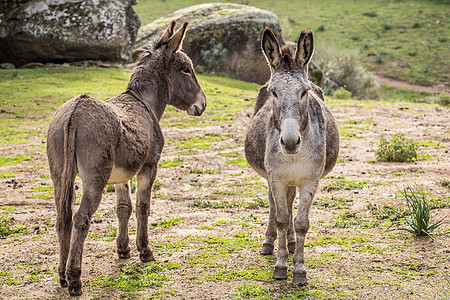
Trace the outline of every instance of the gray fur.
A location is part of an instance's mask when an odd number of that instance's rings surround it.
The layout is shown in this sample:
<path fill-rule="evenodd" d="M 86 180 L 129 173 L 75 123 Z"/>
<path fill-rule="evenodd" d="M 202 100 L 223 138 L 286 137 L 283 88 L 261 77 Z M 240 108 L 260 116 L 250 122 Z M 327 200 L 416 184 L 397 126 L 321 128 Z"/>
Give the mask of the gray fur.
<path fill-rule="evenodd" d="M 80 281 L 83 246 L 90 224 L 91 218 L 100 204 L 103 188 L 108 184 L 114 184 L 117 193 L 116 208 L 119 224 L 117 240 L 117 251 L 120 258 L 130 258 L 128 230 L 128 222 L 132 209 L 128 181 L 137 174 L 137 198 L 136 203 L 137 233 L 136 244 L 140 254 L 140 258 L 143 262 L 154 260 L 153 254 L 148 245 L 148 218 L 150 210 L 151 189 L 156 176 L 158 163 L 164 143 L 164 139 L 159 122 L 167 104 L 186 111 L 191 115 L 201 115 L 206 107 L 206 97 L 196 78 L 191 61 L 183 52 L 179 50 L 188 24 L 184 23 L 178 31 L 174 32 L 176 22 L 172 21 L 154 49 L 150 47 L 141 56 L 131 76 L 127 91 L 106 101 L 102 101 L 87 95 L 78 96 L 66 102 L 55 113 L 49 126 L 47 137 L 47 152 L 51 175 L 54 185 L 54 192 L 57 211 L 57 229 L 60 247 L 60 260 L 58 268 L 61 286 L 68 286 L 70 295 L 78 295 L 82 293 Z M 78 173 L 83 183 L 83 194 L 80 207 L 72 219 L 72 206 L 74 191 L 74 180 Z"/>
<path fill-rule="evenodd" d="M 339 134 L 337 125 L 329 109 L 324 102 L 322 90 L 307 79 L 307 67 L 315 49 L 312 31 L 302 31 L 297 46 L 297 50 L 294 56 L 292 48 L 286 47 L 280 48 L 276 39 L 270 29 L 266 28 L 263 33 L 262 48 L 271 69 L 271 78 L 260 90 L 255 107 L 255 112 L 249 127 L 245 142 L 245 154 L 248 161 L 255 171 L 268 181 L 269 215 L 269 222 L 261 254 L 266 255 L 271 254 L 274 248 L 274 241 L 278 235 L 277 261 L 274 272 L 274 279 L 287 279 L 287 263 L 288 251 L 294 254 L 293 285 L 306 285 L 306 273 L 304 265 L 304 248 L 305 236 L 309 227 L 309 211 L 321 178 L 331 171 L 337 160 L 339 149 Z M 299 209 L 294 221 L 292 219 L 292 206 L 297 191 L 300 196 Z"/>

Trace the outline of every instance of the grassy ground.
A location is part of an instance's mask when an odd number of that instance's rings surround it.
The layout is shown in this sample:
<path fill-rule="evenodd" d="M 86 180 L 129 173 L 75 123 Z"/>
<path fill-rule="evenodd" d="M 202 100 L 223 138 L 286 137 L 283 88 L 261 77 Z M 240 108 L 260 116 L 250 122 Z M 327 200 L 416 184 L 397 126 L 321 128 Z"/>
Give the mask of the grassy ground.
<path fill-rule="evenodd" d="M 379 72 L 384 76 L 414 84 L 425 85 L 433 85 L 444 84 L 448 89 L 449 81 L 450 56 L 448 50 L 449 46 L 450 26 L 448 20 L 450 13 L 448 1 L 399 1 L 371 0 L 355 1 L 348 0 L 338 1 L 327 0 L 315 1 L 310 0 L 300 1 L 251 1 L 226 1 L 232 3 L 243 3 L 272 11 L 279 17 L 286 40 L 295 41 L 300 31 L 306 28 L 312 29 L 315 33 L 316 41 L 339 49 L 358 49 L 367 69 Z M 158 1 L 140 0 L 138 5 L 134 7 L 144 25 L 158 18 L 183 7 L 211 1 Z M 374 56 L 367 56 L 370 51 Z"/>
<path fill-rule="evenodd" d="M 405 232 L 385 232 L 392 222 L 404 216 L 406 203 L 397 190 L 407 182 L 418 182 L 432 205 L 432 221 L 450 217 L 448 139 L 450 131 L 446 117 L 449 108 L 435 105 L 398 102 L 340 100 L 328 99 L 328 104 L 339 122 L 341 137 L 341 150 L 338 163 L 332 173 L 322 181 L 311 214 L 311 229 L 307 236 L 306 257 L 309 285 L 303 288 L 293 288 L 289 281 L 277 281 L 272 279 L 275 256 L 262 257 L 258 253 L 262 242 L 268 214 L 266 183 L 250 169 L 243 156 L 243 140 L 259 85 L 204 74 L 198 78 L 208 98 L 208 108 L 200 118 L 194 118 L 169 107 L 161 120 L 166 142 L 153 194 L 149 231 L 150 242 L 158 261 L 146 264 L 140 263 L 135 245 L 136 221 L 133 214 L 130 223 L 131 260 L 117 260 L 114 240 L 117 233 L 117 220 L 114 209 L 115 194 L 106 188 L 101 206 L 95 214 L 86 243 L 83 264 L 84 299 L 312 299 L 448 299 L 449 238 L 436 237 L 436 242 L 416 238 Z M 63 102 L 78 94 L 88 93 L 103 99 L 124 91 L 131 70 L 70 67 L 49 67 L 31 70 L 0 70 L 0 258 L 0 298 L 47 299 L 68 298 L 67 290 L 59 288 L 57 270 L 58 252 L 52 187 L 45 152 L 45 133 L 52 114 Z M 400 131 L 419 143 L 421 158 L 415 162 L 401 164 L 376 162 L 374 152 L 381 134 L 391 135 Z M 79 188 L 74 210 L 79 207 L 81 193 Z M 450 229 L 447 223 L 442 229 Z"/>

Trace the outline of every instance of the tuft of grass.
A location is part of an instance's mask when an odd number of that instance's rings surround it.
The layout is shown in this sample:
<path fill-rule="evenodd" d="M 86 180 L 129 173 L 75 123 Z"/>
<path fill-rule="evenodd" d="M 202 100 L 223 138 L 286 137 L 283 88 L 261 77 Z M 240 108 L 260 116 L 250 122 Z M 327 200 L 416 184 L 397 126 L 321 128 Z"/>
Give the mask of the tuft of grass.
<path fill-rule="evenodd" d="M 164 228 L 172 226 L 175 226 L 181 223 L 185 218 L 186 217 L 177 217 L 179 218 L 174 218 L 169 220 L 165 220 L 157 223 L 158 224 L 151 224 L 150 223 L 149 228 Z"/>
<path fill-rule="evenodd" d="M 402 190 L 399 191 L 404 199 L 406 200 L 408 208 L 408 216 L 405 216 L 400 220 L 394 223 L 388 230 L 403 230 L 418 236 L 427 236 L 433 239 L 432 235 L 440 226 L 444 224 L 443 219 L 433 224 L 430 223 L 431 214 L 430 213 L 430 206 L 423 190 L 418 185 L 415 190 L 408 186 Z M 394 225 L 396 228 L 391 229 Z"/>
<path fill-rule="evenodd" d="M 318 208 L 331 209 L 342 209 L 349 208 L 353 201 L 354 200 L 332 195 L 334 196 L 330 197 L 332 198 L 326 197 L 322 199 L 318 199 L 314 201 L 313 205 Z"/>
<path fill-rule="evenodd" d="M 157 262 L 152 262 L 148 263 L 138 263 L 123 265 L 120 266 L 120 274 L 117 276 L 112 276 L 110 277 L 106 276 L 95 279 L 92 285 L 109 290 L 129 293 L 138 291 L 148 287 L 158 287 L 162 285 L 162 283 L 170 279 L 170 276 L 174 270 L 178 269 L 179 265 L 168 262 L 167 263 Z"/>
<path fill-rule="evenodd" d="M 7 156 L 0 156 L 0 166 L 16 165 L 24 161 L 29 161 L 32 159 L 28 157 L 26 157 L 22 154 L 19 154 L 21 155 L 11 157 Z"/>
<path fill-rule="evenodd" d="M 416 142 L 411 140 L 407 140 L 403 134 L 399 133 L 400 134 L 395 134 L 392 140 L 387 140 L 382 134 L 380 141 L 379 147 L 376 152 L 376 156 L 378 161 L 394 162 L 407 162 L 417 160 L 418 156 L 417 150 L 418 146 Z"/>
<path fill-rule="evenodd" d="M 332 191 L 333 190 L 346 190 L 359 189 L 363 189 L 368 187 L 368 183 L 364 181 L 358 181 L 360 180 L 355 181 L 349 180 L 344 180 L 340 180 L 334 181 L 327 183 L 324 185 L 324 189 L 328 192 Z"/>
<path fill-rule="evenodd" d="M 177 167 L 183 165 L 184 162 L 183 159 L 178 157 L 178 158 L 170 160 L 163 160 L 159 162 L 159 168 L 166 168 Z"/>
<path fill-rule="evenodd" d="M 12 221 L 11 223 L 11 218 L 0 216 L 0 238 L 5 238 L 11 235 L 22 233 L 26 233 L 28 231 L 26 227 L 13 225 Z"/>
<path fill-rule="evenodd" d="M 244 283 L 245 284 L 238 285 L 235 289 L 235 293 L 231 296 L 235 299 L 255 299 L 260 298 L 268 293 L 268 289 L 265 288 L 259 285 L 252 284 L 248 284 Z"/>

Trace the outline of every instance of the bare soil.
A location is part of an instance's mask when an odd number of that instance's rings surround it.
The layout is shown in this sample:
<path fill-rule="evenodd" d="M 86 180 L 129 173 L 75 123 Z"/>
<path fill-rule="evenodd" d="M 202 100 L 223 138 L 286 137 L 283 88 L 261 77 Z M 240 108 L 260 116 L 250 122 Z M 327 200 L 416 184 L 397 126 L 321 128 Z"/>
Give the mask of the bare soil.
<path fill-rule="evenodd" d="M 306 298 L 361 299 L 443 299 L 449 296 L 450 238 L 436 235 L 434 241 L 428 238 L 416 238 L 404 231 L 386 232 L 386 227 L 382 225 L 366 228 L 355 226 L 340 228 L 332 226 L 344 210 L 366 219 L 374 217 L 367 207 L 368 203 L 406 207 L 406 202 L 395 195 L 399 189 L 417 184 L 427 192 L 427 196 L 449 200 L 450 188 L 441 184 L 444 179 L 450 180 L 450 114 L 447 108 L 425 105 L 397 103 L 350 101 L 330 101 L 329 104 L 342 129 L 339 161 L 329 177 L 324 179 L 315 197 L 316 201 L 334 197 L 342 197 L 352 200 L 347 210 L 312 207 L 310 220 L 311 228 L 306 241 L 312 244 L 305 248 L 309 285 L 302 290 L 311 293 Z M 230 163 L 231 158 L 219 155 L 236 151 L 243 157 L 243 141 L 252 110 L 250 106 L 229 123 L 206 127 L 164 128 L 166 143 L 161 160 L 181 158 L 184 162 L 181 166 L 159 169 L 157 178 L 162 187 L 152 197 L 150 223 L 184 217 L 179 225 L 149 230 L 150 241 L 168 243 L 190 237 L 213 236 L 229 238 L 243 232 L 262 241 L 268 216 L 268 207 L 199 208 L 191 205 L 197 200 L 229 201 L 233 203 L 246 203 L 258 197 L 268 199 L 261 187 L 248 194 L 240 192 L 255 185 L 262 186 L 266 183 L 249 168 Z M 0 241 L 0 271 L 8 272 L 18 283 L 1 285 L 0 299 L 70 299 L 67 290 L 59 287 L 57 269 L 59 249 L 55 229 L 55 213 L 53 197 L 33 198 L 40 193 L 29 191 L 52 184 L 45 153 L 42 140 L 30 138 L 30 144 L 13 144 L 1 147 L 0 151 L 6 155 L 18 155 L 32 152 L 32 159 L 16 165 L 0 167 L 0 172 L 17 171 L 16 177 L 0 179 L 0 212 L 11 219 L 14 225 L 27 226 L 29 233 L 9 236 Z M 158 289 L 175 290 L 174 294 L 162 297 L 177 299 L 226 299 L 232 296 L 237 286 L 244 283 L 259 285 L 271 292 L 272 297 L 291 293 L 290 278 L 284 281 L 242 279 L 213 281 L 205 277 L 221 270 L 239 270 L 243 267 L 273 268 L 276 256 L 260 257 L 258 248 L 249 247 L 233 253 L 226 259 L 216 261 L 215 267 L 187 264 L 186 257 L 199 251 L 192 242 L 190 248 L 171 251 L 157 248 L 155 256 L 161 263 L 170 261 L 181 265 L 161 287 L 146 288 L 138 292 L 138 297 L 151 298 Z M 84 294 L 78 299 L 120 299 L 125 297 L 123 293 L 99 288 L 91 284 L 98 276 L 113 276 L 119 273 L 120 265 L 140 262 L 134 241 L 136 237 L 133 232 L 130 236 L 132 252 L 129 260 L 119 260 L 115 252 L 115 240 L 88 237 L 85 244 L 82 279 Z M 382 133 L 390 138 L 396 133 L 404 133 L 408 139 L 439 142 L 440 147 L 421 146 L 419 152 L 427 157 L 408 163 L 375 162 L 375 153 Z M 91 224 L 90 233 L 106 236 L 110 225 L 118 226 L 114 211 L 115 193 L 105 193 L 102 203 Z M 176 142 L 190 136 L 202 136 L 207 134 L 225 136 L 224 140 L 211 143 L 210 149 L 194 149 L 198 154 L 189 154 L 187 149 L 177 148 Z M 313 243 L 326 235 L 344 239 L 350 236 L 362 236 L 367 242 L 354 247 L 344 247 L 335 243 Z M 366 181 L 368 188 L 326 191 L 325 186 L 342 178 L 351 181 Z M 450 208 L 432 209 L 432 222 L 450 219 Z M 313 267 L 313 261 L 328 253 L 337 254 L 326 262 Z M 221 171 L 216 174 L 195 174 L 196 169 Z M 370 121 L 362 124 L 350 125 L 347 120 Z M 129 226 L 136 228 L 136 220 L 133 214 Z M 40 277 L 35 282 L 32 278 L 33 270 Z M 450 224 L 443 224 L 441 231 L 449 230 Z M 77 179 L 78 192 L 81 192 L 81 181 Z M 215 225 L 219 221 L 228 221 L 219 226 Z M 7 276 L 1 276 L 0 281 L 5 282 Z M 378 251 L 366 251 L 371 246 Z M 409 266 L 419 263 L 416 269 Z"/>

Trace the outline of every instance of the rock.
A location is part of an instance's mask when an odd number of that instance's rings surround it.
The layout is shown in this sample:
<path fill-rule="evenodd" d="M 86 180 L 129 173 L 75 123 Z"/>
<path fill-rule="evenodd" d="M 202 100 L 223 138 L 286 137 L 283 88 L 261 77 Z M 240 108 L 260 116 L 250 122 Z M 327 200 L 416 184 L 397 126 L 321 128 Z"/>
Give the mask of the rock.
<path fill-rule="evenodd" d="M 1 63 L 0 65 L 0 69 L 15 69 L 15 65 L 10 63 Z"/>
<path fill-rule="evenodd" d="M 263 29 L 268 26 L 273 30 L 280 43 L 284 44 L 279 20 L 274 13 L 245 5 L 218 3 L 191 6 L 177 11 L 155 21 L 141 28 L 138 33 L 132 57 L 136 59 L 138 55 L 148 44 L 154 45 L 171 20 L 176 20 L 179 24 L 185 21 L 190 23 L 183 44 L 183 48 L 192 60 L 195 66 L 202 66 L 206 71 L 221 74 L 225 74 L 232 78 L 264 84 L 271 74 L 261 50 L 261 37 Z"/>
<path fill-rule="evenodd" d="M 87 60 L 91 59 L 124 62 L 129 61 L 132 47 L 140 24 L 140 20 L 131 7 L 133 0 L 37 0 L 26 3 L 4 15 L 0 23 L 0 63 L 7 62 L 20 66 L 29 62 L 54 62 Z"/>

